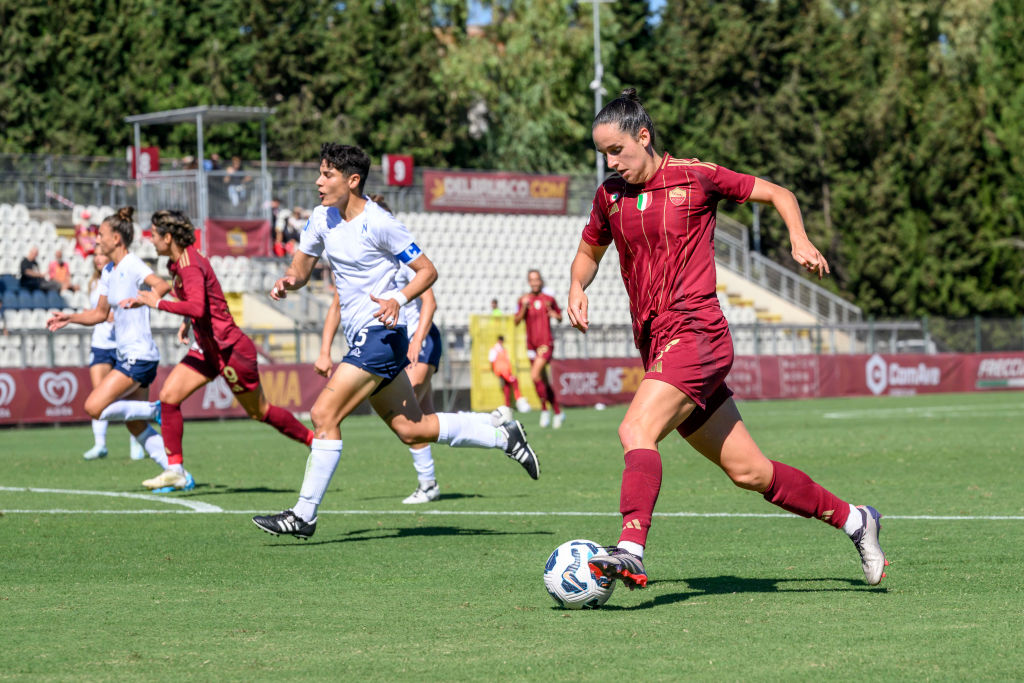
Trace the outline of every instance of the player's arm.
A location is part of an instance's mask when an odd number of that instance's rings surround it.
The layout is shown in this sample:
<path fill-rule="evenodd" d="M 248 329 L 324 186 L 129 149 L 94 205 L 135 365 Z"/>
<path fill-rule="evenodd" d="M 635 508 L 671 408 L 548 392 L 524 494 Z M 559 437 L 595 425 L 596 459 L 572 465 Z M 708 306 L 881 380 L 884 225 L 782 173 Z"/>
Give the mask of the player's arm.
<path fill-rule="evenodd" d="M 437 279 L 437 272 L 435 266 L 425 254 L 421 253 L 416 258 L 406 264 L 414 271 L 414 276 L 406 286 L 396 292 L 386 292 L 379 298 L 371 295 L 371 299 L 382 307 L 373 316 L 390 328 L 397 324 L 399 307 L 427 291 Z"/>
<path fill-rule="evenodd" d="M 749 200 L 774 206 L 782 218 L 789 232 L 791 243 L 791 252 L 794 259 L 810 272 L 817 272 L 819 279 L 830 270 L 826 259 L 810 241 L 805 231 L 800 208 L 796 197 L 790 190 L 760 178 L 755 178 Z"/>
<path fill-rule="evenodd" d="M 570 277 L 570 287 L 568 299 L 567 310 L 570 322 L 575 328 L 585 333 L 589 327 L 588 308 L 588 298 L 584 291 L 591 284 L 598 271 L 600 262 L 608 247 L 595 245 L 581 239 L 576 255 L 571 266 Z"/>
<path fill-rule="evenodd" d="M 306 285 L 312 273 L 318 257 L 305 253 L 301 249 L 297 249 L 293 255 L 293 259 L 284 276 L 276 281 L 270 293 L 271 299 L 278 300 L 285 298 L 287 291 L 295 291 Z"/>
<path fill-rule="evenodd" d="M 319 356 L 314 365 L 315 372 L 327 378 L 333 366 L 331 355 L 331 349 L 340 321 L 340 298 L 338 293 L 335 289 L 326 317 L 322 334 L 322 342 Z"/>
<path fill-rule="evenodd" d="M 517 303 L 517 310 L 514 316 L 514 324 L 517 325 L 521 323 L 525 318 L 528 308 L 527 304 L 529 298 L 529 294 L 524 294 L 519 299 Z"/>
<path fill-rule="evenodd" d="M 164 300 L 159 298 L 154 299 L 151 293 L 140 292 L 140 300 L 145 293 L 150 295 L 144 301 L 149 305 L 160 310 L 192 318 L 201 318 L 206 311 L 206 294 L 205 281 L 200 268 L 193 266 L 184 268 L 179 271 L 181 281 L 182 295 L 179 301 Z"/>
<path fill-rule="evenodd" d="M 101 295 L 95 308 L 70 314 L 60 311 L 54 312 L 47 321 L 46 326 L 49 331 L 54 332 L 71 323 L 87 326 L 94 326 L 107 320 L 111 312 L 107 297 L 105 295 Z"/>

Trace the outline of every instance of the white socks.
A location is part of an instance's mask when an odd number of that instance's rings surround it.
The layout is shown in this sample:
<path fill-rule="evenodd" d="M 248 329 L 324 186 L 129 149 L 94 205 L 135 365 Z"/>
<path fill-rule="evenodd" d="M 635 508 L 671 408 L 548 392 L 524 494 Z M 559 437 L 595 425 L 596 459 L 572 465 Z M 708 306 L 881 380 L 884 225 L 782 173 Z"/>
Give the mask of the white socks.
<path fill-rule="evenodd" d="M 416 470 L 418 479 L 421 483 L 426 484 L 436 481 L 434 469 L 434 462 L 432 456 L 431 447 L 429 444 L 419 449 L 411 448 L 409 449 L 412 456 L 414 467 Z"/>
<path fill-rule="evenodd" d="M 466 447 L 470 446 L 486 448 L 499 448 L 504 449 L 507 445 L 507 437 L 504 432 L 491 424 L 489 415 L 473 413 L 437 413 L 439 424 L 439 431 L 438 442 L 455 447 Z M 487 417 L 486 424 L 480 416 Z"/>
<path fill-rule="evenodd" d="M 307 460 L 307 465 L 299 495 L 299 499 L 293 510 L 296 515 L 309 523 L 316 518 L 317 510 L 327 489 L 341 457 L 343 441 L 339 440 L 313 439 L 311 446 L 311 452 Z"/>
<path fill-rule="evenodd" d="M 106 435 L 108 426 L 108 422 L 104 420 L 94 420 L 92 422 L 92 430 L 94 434 L 94 441 L 96 446 L 105 447 L 106 443 Z"/>
<path fill-rule="evenodd" d="M 149 421 L 153 421 L 157 412 L 157 402 L 121 400 L 112 403 L 101 412 L 100 420 L 130 421 L 134 420 Z"/>
<path fill-rule="evenodd" d="M 149 456 L 152 459 L 164 469 L 168 469 L 168 461 L 162 437 L 152 426 L 147 425 L 145 430 L 135 438 L 143 445 Z"/>
<path fill-rule="evenodd" d="M 862 528 L 863 526 L 864 519 L 860 510 L 851 504 L 848 518 L 842 529 L 847 535 L 852 537 L 854 533 Z"/>
<path fill-rule="evenodd" d="M 642 559 L 644 552 L 644 546 L 641 545 L 634 542 L 624 541 L 617 542 L 617 547 L 626 550 Z"/>

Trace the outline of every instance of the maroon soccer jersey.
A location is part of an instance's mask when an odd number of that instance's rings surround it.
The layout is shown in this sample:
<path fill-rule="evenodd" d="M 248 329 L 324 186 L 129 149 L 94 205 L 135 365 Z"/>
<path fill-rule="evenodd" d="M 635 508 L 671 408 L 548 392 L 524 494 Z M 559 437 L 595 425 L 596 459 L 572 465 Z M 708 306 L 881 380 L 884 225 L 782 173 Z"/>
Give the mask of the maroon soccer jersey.
<path fill-rule="evenodd" d="M 527 300 L 525 304 L 520 303 L 519 310 L 526 308 L 525 317 L 527 348 L 535 351 L 544 345 L 549 349 L 553 347 L 553 340 L 550 323 L 549 310 L 560 314 L 561 310 L 553 296 L 546 294 L 531 294 L 526 294 Z"/>
<path fill-rule="evenodd" d="M 674 159 L 666 153 L 655 175 L 644 185 L 629 184 L 619 177 L 608 179 L 597 191 L 588 223 L 583 232 L 583 240 L 594 246 L 606 246 L 614 240 L 619 254 L 621 274 L 628 293 L 635 341 L 639 345 L 649 321 L 666 310 L 695 311 L 711 308 L 718 310 L 713 240 L 718 202 L 724 198 L 744 202 L 753 190 L 754 177 L 695 159 Z"/>
<path fill-rule="evenodd" d="M 218 350 L 232 346 L 245 336 L 237 326 L 230 312 L 220 284 L 209 261 L 193 246 L 188 246 L 177 261 L 168 265 L 173 278 L 172 290 L 178 301 L 160 300 L 158 309 L 190 317 L 197 344 L 208 358 L 218 358 Z"/>

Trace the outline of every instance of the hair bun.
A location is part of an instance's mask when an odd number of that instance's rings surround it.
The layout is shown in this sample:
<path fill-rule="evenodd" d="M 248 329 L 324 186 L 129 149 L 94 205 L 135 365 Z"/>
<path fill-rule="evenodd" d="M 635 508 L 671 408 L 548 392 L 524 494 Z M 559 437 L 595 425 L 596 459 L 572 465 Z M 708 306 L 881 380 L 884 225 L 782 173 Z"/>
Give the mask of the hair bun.
<path fill-rule="evenodd" d="M 130 206 L 126 206 L 118 209 L 117 214 L 118 218 L 123 221 L 132 222 L 134 213 L 134 207 Z"/>
<path fill-rule="evenodd" d="M 640 103 L 636 88 L 631 87 L 621 90 L 620 97 L 627 100 Z"/>

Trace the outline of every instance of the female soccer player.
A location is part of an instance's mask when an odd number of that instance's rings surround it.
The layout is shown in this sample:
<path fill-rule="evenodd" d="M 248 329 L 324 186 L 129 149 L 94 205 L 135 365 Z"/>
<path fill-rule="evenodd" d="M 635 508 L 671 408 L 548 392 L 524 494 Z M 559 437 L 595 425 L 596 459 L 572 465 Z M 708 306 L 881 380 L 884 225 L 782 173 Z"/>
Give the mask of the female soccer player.
<path fill-rule="evenodd" d="M 133 206 L 120 209 L 101 223 L 97 236 L 97 251 L 112 261 L 105 266 L 97 290 L 96 302 L 92 309 L 72 314 L 54 312 L 46 323 L 52 333 L 71 323 L 92 326 L 105 324 L 112 309 L 116 355 L 113 370 L 105 374 L 86 399 L 85 410 L 95 420 L 103 420 L 102 412 L 108 405 L 121 398 L 144 401 L 148 398 L 148 387 L 156 377 L 159 353 L 152 337 L 148 309 L 134 310 L 122 307 L 120 303 L 134 299 L 143 283 L 162 295 L 170 287 L 136 256 L 128 251 L 134 237 Z M 137 419 L 126 422 L 128 429 L 144 447 L 152 459 L 166 469 L 167 460 L 161 435 L 144 420 Z M 194 486 L 187 474 L 182 489 Z"/>
<path fill-rule="evenodd" d="M 426 414 L 434 413 L 431 380 L 438 369 L 442 351 L 441 333 L 432 320 L 437 307 L 432 287 L 428 288 L 422 295 L 411 301 L 405 309 L 406 317 L 406 329 L 409 336 L 409 347 L 406 356 L 409 362 L 405 369 L 421 409 Z M 417 489 L 403 500 L 403 504 L 420 504 L 437 500 L 440 496 L 440 488 L 436 478 L 434 462 L 430 442 L 409 445 L 418 481 Z M 339 296 L 335 289 L 322 334 L 322 345 L 319 357 L 314 366 L 316 372 L 328 378 L 333 365 L 330 352 L 337 329 L 341 321 Z M 414 271 L 402 263 L 395 278 L 395 288 L 401 289 L 408 285 L 415 275 Z M 379 194 L 369 198 L 389 214 L 390 209 Z M 499 425 L 510 419 L 510 415 L 502 413 Z"/>
<path fill-rule="evenodd" d="M 91 385 L 94 390 L 116 365 L 116 342 L 112 320 L 108 319 L 94 326 L 92 334 L 89 362 L 89 370 Z M 107 457 L 106 436 L 108 421 L 92 419 L 92 428 L 94 435 L 94 446 L 82 455 L 87 461 Z M 109 257 L 101 253 L 93 253 L 93 272 L 88 283 L 90 310 L 97 307 L 99 296 L 99 286 L 103 269 L 110 261 Z M 144 459 L 146 455 L 142 446 L 132 434 L 130 440 L 130 457 L 134 460 Z"/>
<path fill-rule="evenodd" d="M 313 440 L 312 432 L 287 411 L 268 402 L 261 387 L 255 344 L 237 326 L 229 310 L 220 284 L 208 260 L 193 246 L 195 241 L 194 227 L 186 216 L 179 211 L 161 210 L 152 215 L 151 239 L 158 253 L 169 258 L 169 269 L 173 277 L 173 292 L 179 301 L 162 300 L 162 293 L 142 292 L 123 305 L 144 305 L 187 317 L 179 332 L 179 341 L 188 344 L 187 331 L 190 324 L 197 343 L 164 380 L 157 403 L 118 402 L 103 413 L 108 418 L 130 419 L 142 415 L 159 414 L 170 467 L 159 476 L 144 483 L 149 488 L 182 488 L 184 481 L 182 438 L 183 422 L 180 404 L 197 390 L 221 374 L 239 403 L 251 418 L 269 424 L 285 435 L 308 446 Z"/>
<path fill-rule="evenodd" d="M 279 514 L 253 517 L 254 524 L 271 534 L 289 534 L 306 540 L 315 533 L 317 510 L 342 454 L 341 421 L 366 398 L 380 417 L 408 445 L 432 442 L 503 449 L 508 456 L 520 463 L 535 480 L 539 474 L 539 464 L 520 424 L 512 419 L 495 428 L 489 414 L 461 413 L 423 414 L 404 366 L 408 365 L 405 304 L 423 294 L 437 278 L 436 268 L 413 241 L 408 229 L 362 193 L 371 161 L 359 147 L 329 143 L 322 146 L 320 172 L 317 185 L 321 200 L 302 233 L 299 246 L 284 277 L 278 279 L 269 295 L 276 300 L 306 284 L 317 260 L 324 255 L 333 273 L 341 307 L 341 325 L 350 349 L 331 376 L 311 410 L 315 436 L 296 506 Z M 395 279 L 402 262 L 415 271 L 410 283 L 399 289 Z"/>
<path fill-rule="evenodd" d="M 553 355 L 553 338 L 551 330 L 551 319 L 562 321 L 562 312 L 554 298 L 549 294 L 543 292 L 544 282 L 539 271 L 534 269 L 528 272 L 528 283 L 531 291 L 520 297 L 514 321 L 517 325 L 525 320 L 527 336 L 527 354 L 531 362 L 531 376 L 541 404 L 539 427 L 549 427 L 560 428 L 565 417 L 558 403 L 557 396 L 549 377 L 548 366 Z"/>
<path fill-rule="evenodd" d="M 694 159 L 679 159 L 655 153 L 655 127 L 632 87 L 610 103 L 595 117 L 592 133 L 596 147 L 617 175 L 599 187 L 571 269 L 568 315 L 573 326 L 585 333 L 589 327 L 587 289 L 608 246 L 614 239 L 630 304 L 634 335 L 646 372 L 617 432 L 626 456 L 619 503 L 624 522 L 618 545 L 608 557 L 592 559 L 590 566 L 597 574 L 620 579 L 631 589 L 648 583 L 642 557 L 663 475 L 658 443 L 675 428 L 701 454 L 720 467 L 738 487 L 762 493 L 766 500 L 800 516 L 817 518 L 848 533 L 859 552 L 866 581 L 875 586 L 884 576 L 885 556 L 879 544 L 880 514 L 870 506 L 853 507 L 819 485 L 802 471 L 765 457 L 748 433 L 725 381 L 733 360 L 733 342 L 715 293 L 716 277 L 712 239 L 719 200 L 768 202 L 776 208 L 789 230 L 793 257 L 801 266 L 821 277 L 830 270 L 824 257 L 806 237 L 797 200 L 791 192 L 767 181 Z"/>

